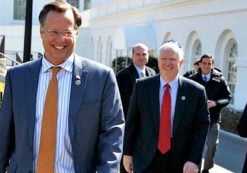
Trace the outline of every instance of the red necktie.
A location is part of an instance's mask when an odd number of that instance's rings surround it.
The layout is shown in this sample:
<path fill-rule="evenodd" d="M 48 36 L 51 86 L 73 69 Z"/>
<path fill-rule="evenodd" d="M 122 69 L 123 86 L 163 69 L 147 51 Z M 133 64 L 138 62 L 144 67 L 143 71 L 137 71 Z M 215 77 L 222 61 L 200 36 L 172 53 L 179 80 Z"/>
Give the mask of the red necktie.
<path fill-rule="evenodd" d="M 53 67 L 52 70 L 52 77 L 49 83 L 46 96 L 46 101 L 45 101 L 43 117 L 41 131 L 40 143 L 39 154 L 37 165 L 37 169 L 36 172 L 39 173 L 52 173 L 54 172 L 55 154 L 56 136 L 57 116 L 58 93 L 58 87 L 57 74 L 61 68 L 59 67 Z"/>
<path fill-rule="evenodd" d="M 165 154 L 171 147 L 170 139 L 171 131 L 171 102 L 170 89 L 170 85 L 168 84 L 167 83 L 164 87 L 165 89 L 162 102 L 160 120 L 159 132 L 158 143 L 158 149 L 159 149 L 161 153 Z"/>

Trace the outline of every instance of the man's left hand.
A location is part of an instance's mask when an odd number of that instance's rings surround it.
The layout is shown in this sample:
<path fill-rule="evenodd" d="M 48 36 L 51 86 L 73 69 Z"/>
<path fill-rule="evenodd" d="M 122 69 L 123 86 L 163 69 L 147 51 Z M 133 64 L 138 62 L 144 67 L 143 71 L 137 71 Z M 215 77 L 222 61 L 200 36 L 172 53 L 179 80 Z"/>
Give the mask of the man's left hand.
<path fill-rule="evenodd" d="M 216 106 L 216 102 L 212 100 L 207 100 L 208 109 L 209 109 Z"/>
<path fill-rule="evenodd" d="M 195 163 L 188 161 L 184 164 L 183 171 L 183 173 L 198 173 L 199 172 L 199 168 L 198 167 Z"/>

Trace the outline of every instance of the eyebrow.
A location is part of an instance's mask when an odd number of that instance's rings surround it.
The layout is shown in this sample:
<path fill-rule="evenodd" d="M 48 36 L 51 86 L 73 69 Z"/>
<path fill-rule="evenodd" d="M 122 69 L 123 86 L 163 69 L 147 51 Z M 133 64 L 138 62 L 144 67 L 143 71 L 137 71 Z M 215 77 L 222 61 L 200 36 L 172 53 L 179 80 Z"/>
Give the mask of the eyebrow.
<path fill-rule="evenodd" d="M 142 54 L 143 55 L 147 55 L 147 53 L 135 53 L 141 55 Z"/>

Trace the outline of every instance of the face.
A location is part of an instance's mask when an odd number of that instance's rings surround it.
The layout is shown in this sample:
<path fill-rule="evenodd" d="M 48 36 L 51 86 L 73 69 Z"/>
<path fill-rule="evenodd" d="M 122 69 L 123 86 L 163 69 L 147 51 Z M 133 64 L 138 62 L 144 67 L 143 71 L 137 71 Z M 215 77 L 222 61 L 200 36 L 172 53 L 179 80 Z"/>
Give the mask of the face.
<path fill-rule="evenodd" d="M 197 71 L 199 67 L 196 63 L 195 65 L 193 65 L 194 70 L 196 70 Z"/>
<path fill-rule="evenodd" d="M 44 22 L 44 25 L 41 27 L 40 32 L 44 48 L 45 54 L 46 57 L 48 61 L 55 65 L 57 65 L 63 63 L 73 52 L 75 48 L 76 41 L 78 32 L 75 28 L 75 24 L 73 15 L 72 11 L 69 10 L 64 13 L 59 13 L 54 11 L 50 11 L 47 15 L 47 17 Z"/>
<path fill-rule="evenodd" d="M 170 82 L 170 81 L 174 80 L 178 73 L 183 63 L 183 59 L 178 57 L 178 54 L 171 48 L 163 48 L 160 52 L 158 60 L 158 64 L 160 72 L 160 74 L 162 77 L 166 82 Z"/>
<path fill-rule="evenodd" d="M 210 58 L 203 58 L 201 63 L 200 61 L 200 66 L 202 74 L 206 75 L 210 73 L 213 68 L 213 60 Z"/>
<path fill-rule="evenodd" d="M 138 46 L 134 48 L 134 51 L 132 56 L 132 60 L 134 64 L 140 68 L 144 68 L 145 65 L 148 61 L 148 50 L 146 48 L 139 46 Z"/>

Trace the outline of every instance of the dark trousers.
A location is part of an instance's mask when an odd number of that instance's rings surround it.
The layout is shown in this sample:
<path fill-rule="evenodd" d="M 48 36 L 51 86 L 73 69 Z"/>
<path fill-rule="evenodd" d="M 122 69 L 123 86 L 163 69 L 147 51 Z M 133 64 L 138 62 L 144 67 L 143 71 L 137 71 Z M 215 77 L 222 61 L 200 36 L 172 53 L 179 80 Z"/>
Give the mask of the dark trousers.
<path fill-rule="evenodd" d="M 163 154 L 162 154 L 157 148 L 156 153 L 151 163 L 147 169 L 146 169 L 141 173 L 173 173 L 172 153 L 172 152 L 170 149 L 167 153 Z"/>

